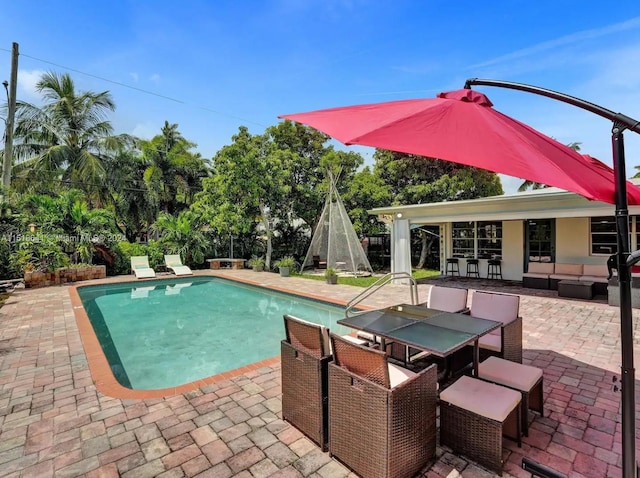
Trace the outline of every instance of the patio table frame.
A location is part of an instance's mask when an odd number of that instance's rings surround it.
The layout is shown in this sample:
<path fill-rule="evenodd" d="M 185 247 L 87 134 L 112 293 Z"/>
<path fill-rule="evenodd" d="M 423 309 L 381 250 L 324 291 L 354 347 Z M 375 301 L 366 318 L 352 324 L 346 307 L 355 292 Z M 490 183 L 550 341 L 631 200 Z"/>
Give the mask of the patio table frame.
<path fill-rule="evenodd" d="M 501 322 L 477 318 L 461 313 L 446 312 L 417 305 L 399 304 L 385 308 L 364 312 L 357 315 L 339 320 L 338 324 L 367 332 L 377 336 L 381 337 L 381 348 L 385 351 L 385 340 L 401 343 L 405 346 L 427 351 L 436 356 L 445 358 L 464 347 L 473 343 L 473 375 L 477 376 L 479 360 L 479 337 L 501 327 Z"/>

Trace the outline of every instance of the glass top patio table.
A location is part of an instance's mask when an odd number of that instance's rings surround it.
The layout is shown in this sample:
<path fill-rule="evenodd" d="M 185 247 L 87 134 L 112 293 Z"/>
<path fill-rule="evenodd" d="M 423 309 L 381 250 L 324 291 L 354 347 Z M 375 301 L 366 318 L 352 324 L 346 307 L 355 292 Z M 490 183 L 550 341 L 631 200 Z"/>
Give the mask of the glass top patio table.
<path fill-rule="evenodd" d="M 383 309 L 367 312 L 351 317 L 347 317 L 338 321 L 339 324 L 351 327 L 375 334 L 390 340 L 394 340 L 419 349 L 426 350 L 440 356 L 444 357 L 456 351 L 465 345 L 476 341 L 478 337 L 500 327 L 500 322 L 475 318 L 465 314 L 445 312 L 420 306 L 405 304 L 400 304 Z"/>

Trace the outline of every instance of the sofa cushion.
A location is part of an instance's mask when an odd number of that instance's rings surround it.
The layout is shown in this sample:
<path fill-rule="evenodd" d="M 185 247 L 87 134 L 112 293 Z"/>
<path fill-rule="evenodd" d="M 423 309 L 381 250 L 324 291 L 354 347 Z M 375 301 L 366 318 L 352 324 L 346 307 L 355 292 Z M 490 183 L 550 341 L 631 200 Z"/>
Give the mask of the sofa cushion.
<path fill-rule="evenodd" d="M 550 263 L 530 262 L 528 265 L 528 273 L 545 274 L 550 274 L 554 273 L 554 263 Z"/>
<path fill-rule="evenodd" d="M 550 276 L 550 274 L 546 273 L 536 273 L 526 272 L 528 273 L 523 273 L 523 277 L 536 278 L 548 279 Z"/>
<path fill-rule="evenodd" d="M 607 277 L 597 276 L 580 276 L 578 280 L 582 282 L 589 282 L 604 283 L 608 283 L 608 281 Z"/>
<path fill-rule="evenodd" d="M 583 264 L 569 264 L 555 263 L 554 275 L 572 275 L 579 276 L 583 275 Z"/>
<path fill-rule="evenodd" d="M 603 277 L 604 278 L 608 277 L 609 273 L 606 264 L 585 264 L 583 267 L 583 271 L 582 275 L 587 276 Z"/>

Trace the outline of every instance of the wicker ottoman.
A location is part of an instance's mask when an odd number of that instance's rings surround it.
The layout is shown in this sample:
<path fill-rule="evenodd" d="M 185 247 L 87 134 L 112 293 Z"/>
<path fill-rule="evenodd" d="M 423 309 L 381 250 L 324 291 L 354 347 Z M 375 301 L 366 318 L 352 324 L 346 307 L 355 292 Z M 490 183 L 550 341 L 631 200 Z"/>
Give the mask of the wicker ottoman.
<path fill-rule="evenodd" d="M 557 289 L 559 297 L 586 299 L 590 300 L 593 299 L 594 287 L 594 283 L 589 281 L 567 280 L 563 280 L 558 283 Z"/>
<path fill-rule="evenodd" d="M 521 394 L 511 389 L 466 376 L 464 376 L 440 393 L 440 442 L 454 451 L 465 455 L 480 464 L 501 475 L 503 467 L 502 450 L 502 440 L 503 434 L 514 439 L 521 447 Z"/>
<path fill-rule="evenodd" d="M 528 410 L 531 409 L 538 412 L 543 416 L 543 371 L 539 368 L 502 359 L 498 357 L 492 356 L 479 364 L 478 378 L 510 388 L 521 392 L 522 396 L 522 428 L 526 437 L 528 434 Z"/>

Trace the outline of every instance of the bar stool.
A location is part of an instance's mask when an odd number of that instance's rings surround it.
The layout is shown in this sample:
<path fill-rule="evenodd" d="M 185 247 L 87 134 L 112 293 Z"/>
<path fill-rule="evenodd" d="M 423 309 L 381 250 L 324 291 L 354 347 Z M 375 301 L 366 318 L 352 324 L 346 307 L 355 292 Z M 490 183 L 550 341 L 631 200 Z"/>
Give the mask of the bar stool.
<path fill-rule="evenodd" d="M 450 272 L 453 277 L 454 274 L 459 276 L 459 268 L 458 259 L 456 258 L 447 258 L 446 261 L 447 264 L 446 267 L 445 275 L 448 275 Z"/>
<path fill-rule="evenodd" d="M 475 275 L 476 278 L 479 278 L 479 260 L 477 259 L 468 259 L 466 263 L 467 265 L 466 277 L 470 277 L 471 275 Z"/>
<path fill-rule="evenodd" d="M 487 278 L 492 279 L 498 279 L 498 278 L 502 279 L 501 266 L 501 259 L 488 259 L 488 271 Z"/>

